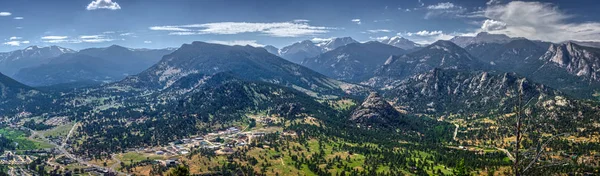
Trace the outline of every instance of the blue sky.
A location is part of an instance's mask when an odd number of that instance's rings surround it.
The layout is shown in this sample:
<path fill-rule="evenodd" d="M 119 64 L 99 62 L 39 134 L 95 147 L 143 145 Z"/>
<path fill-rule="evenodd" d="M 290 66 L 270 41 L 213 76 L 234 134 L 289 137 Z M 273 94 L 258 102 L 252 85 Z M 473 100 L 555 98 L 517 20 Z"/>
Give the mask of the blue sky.
<path fill-rule="evenodd" d="M 389 0 L 385 1 L 347 0 L 332 1 L 312 0 L 295 1 L 279 0 L 63 0 L 58 1 L 40 0 L 1 0 L 0 5 L 0 51 L 8 51 L 23 48 L 30 45 L 57 45 L 75 49 L 81 49 L 91 47 L 103 47 L 115 44 L 136 48 L 154 48 L 175 47 L 194 41 L 205 41 L 228 44 L 272 45 L 280 47 L 305 39 L 323 39 L 334 37 L 350 36 L 359 41 L 377 40 L 398 35 L 420 43 L 429 43 L 441 39 L 449 39 L 454 36 L 473 35 L 479 32 L 485 32 L 506 34 L 510 36 L 557 42 L 568 40 L 600 41 L 600 3 L 595 0 L 515 1 L 501 0 Z"/>

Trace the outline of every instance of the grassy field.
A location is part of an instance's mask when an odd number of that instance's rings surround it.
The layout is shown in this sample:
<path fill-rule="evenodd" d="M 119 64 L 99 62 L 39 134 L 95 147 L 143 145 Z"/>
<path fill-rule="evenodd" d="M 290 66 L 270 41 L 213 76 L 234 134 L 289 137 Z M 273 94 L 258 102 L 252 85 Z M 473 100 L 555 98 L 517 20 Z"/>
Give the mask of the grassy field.
<path fill-rule="evenodd" d="M 9 128 L 3 128 L 1 129 L 0 130 L 0 134 L 1 134 L 7 138 L 12 140 L 17 143 L 18 143 L 17 148 L 19 150 L 31 150 L 36 149 L 51 148 L 54 146 L 50 144 L 45 142 L 32 140 L 28 139 L 27 133 L 23 131 L 13 129 Z"/>
<path fill-rule="evenodd" d="M 356 105 L 356 104 L 353 100 L 349 99 L 341 99 L 343 100 L 338 100 L 335 105 L 336 108 L 342 110 L 347 110 L 351 107 Z"/>
<path fill-rule="evenodd" d="M 74 123 L 69 123 L 64 125 L 58 126 L 56 127 L 43 132 L 44 134 L 44 136 L 49 136 L 47 137 L 54 136 L 59 136 L 66 137 L 71 129 L 73 127 Z"/>
<path fill-rule="evenodd" d="M 147 159 L 154 160 L 162 160 L 167 159 L 163 156 L 152 154 L 148 154 L 133 152 L 128 152 L 130 153 L 126 153 L 115 156 L 125 164 L 129 164 L 132 162 L 130 161 L 137 162 L 142 161 Z"/>

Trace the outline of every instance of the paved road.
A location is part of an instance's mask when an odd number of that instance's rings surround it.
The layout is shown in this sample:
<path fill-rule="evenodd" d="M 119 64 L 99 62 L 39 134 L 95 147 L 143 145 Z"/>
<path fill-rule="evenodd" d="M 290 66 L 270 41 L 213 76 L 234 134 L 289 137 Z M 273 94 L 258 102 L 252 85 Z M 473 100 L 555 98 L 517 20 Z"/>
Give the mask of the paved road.
<path fill-rule="evenodd" d="M 117 161 L 117 162 L 110 166 L 111 171 L 112 170 L 117 170 L 115 169 L 118 165 L 119 167 L 122 161 L 117 158 L 115 154 L 112 154 L 111 157 L 113 160 Z"/>
<path fill-rule="evenodd" d="M 495 148 L 503 152 L 508 156 L 510 160 L 514 162 L 515 160 L 515 159 L 512 155 L 508 150 L 501 148 L 497 147 Z"/>
<path fill-rule="evenodd" d="M 99 168 L 116 173 L 119 175 L 127 175 L 127 174 L 110 168 L 96 165 L 90 163 L 80 158 L 79 158 L 75 155 L 68 152 L 64 147 L 66 144 L 66 142 L 71 135 L 77 124 L 75 124 L 63 142 L 59 145 L 58 145 L 51 141 L 47 139 L 46 138 L 35 131 L 31 129 L 24 127 L 26 129 L 30 130 L 32 133 L 32 135 L 37 135 L 43 140 L 53 145 L 67 157 L 77 161 L 78 162 L 89 167 L 94 167 Z"/>
<path fill-rule="evenodd" d="M 74 130 L 75 130 L 78 125 L 78 123 L 75 123 L 71 129 L 70 130 L 68 134 L 64 140 L 63 141 L 61 145 L 61 147 L 64 147 L 66 144 L 68 140 L 72 134 Z"/>
<path fill-rule="evenodd" d="M 455 125 L 455 129 L 453 135 L 453 140 L 455 140 L 456 142 L 457 138 L 456 138 L 459 126 L 460 125 L 454 124 Z"/>
<path fill-rule="evenodd" d="M 88 166 L 89 167 L 94 167 L 103 169 L 109 171 L 117 173 L 119 175 L 126 175 L 128 174 L 118 171 L 117 171 L 113 169 L 105 167 L 92 164 L 70 153 L 61 146 L 58 146 L 58 149 L 68 157 L 73 159 L 84 165 Z"/>

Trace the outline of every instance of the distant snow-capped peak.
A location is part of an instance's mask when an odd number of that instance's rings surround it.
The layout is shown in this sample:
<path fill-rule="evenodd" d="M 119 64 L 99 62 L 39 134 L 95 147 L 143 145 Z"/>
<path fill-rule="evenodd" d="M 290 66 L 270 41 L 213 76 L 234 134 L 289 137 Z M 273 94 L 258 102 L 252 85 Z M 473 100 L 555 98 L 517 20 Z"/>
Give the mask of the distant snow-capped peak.
<path fill-rule="evenodd" d="M 419 47 L 421 47 L 422 46 L 412 41 L 402 37 L 398 36 L 395 36 L 390 38 L 382 40 L 381 43 L 387 44 L 390 45 L 407 50 L 413 49 Z"/>

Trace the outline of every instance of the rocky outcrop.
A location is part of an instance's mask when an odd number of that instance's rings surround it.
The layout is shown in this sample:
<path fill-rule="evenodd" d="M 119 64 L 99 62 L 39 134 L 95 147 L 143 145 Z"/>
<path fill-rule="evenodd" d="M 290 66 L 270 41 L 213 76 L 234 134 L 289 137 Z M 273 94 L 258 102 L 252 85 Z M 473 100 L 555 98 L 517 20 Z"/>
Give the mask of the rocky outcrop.
<path fill-rule="evenodd" d="M 554 64 L 566 70 L 570 73 L 593 81 L 600 81 L 600 49 L 594 48 L 584 47 L 571 42 L 563 44 L 552 44 L 548 50 L 540 59 Z"/>
<path fill-rule="evenodd" d="M 364 101 L 360 106 L 353 111 L 350 117 L 350 120 L 362 126 L 366 126 L 379 125 L 388 126 L 398 121 L 402 116 L 399 112 L 386 101 L 376 92 L 372 92 Z"/>

